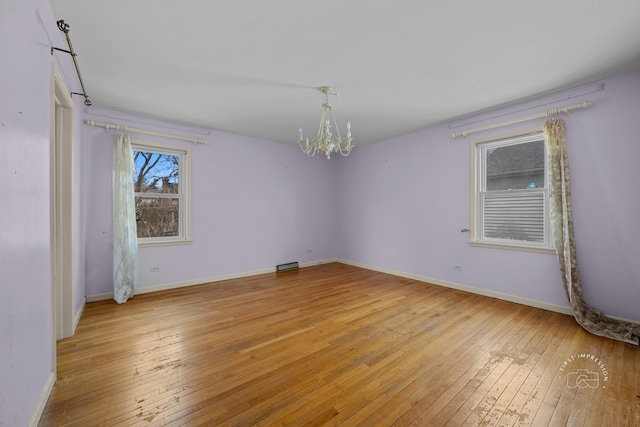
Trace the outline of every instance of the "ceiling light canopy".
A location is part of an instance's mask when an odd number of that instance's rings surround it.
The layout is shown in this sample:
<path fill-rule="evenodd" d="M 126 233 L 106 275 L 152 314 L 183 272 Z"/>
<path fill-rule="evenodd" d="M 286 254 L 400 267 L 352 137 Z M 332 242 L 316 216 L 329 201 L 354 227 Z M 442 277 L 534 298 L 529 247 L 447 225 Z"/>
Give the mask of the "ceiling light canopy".
<path fill-rule="evenodd" d="M 336 120 L 328 100 L 328 95 L 332 92 L 332 88 L 328 86 L 324 86 L 318 89 L 324 94 L 324 98 L 318 133 L 310 142 L 308 138 L 304 139 L 302 127 L 299 129 L 300 137 L 298 144 L 305 154 L 311 158 L 322 152 L 329 160 L 331 153 L 338 152 L 343 156 L 348 156 L 353 147 L 352 142 L 350 122 L 347 122 L 347 132 L 346 137 L 342 138 L 340 134 Z M 332 123 L 338 136 L 334 136 L 331 129 Z"/>

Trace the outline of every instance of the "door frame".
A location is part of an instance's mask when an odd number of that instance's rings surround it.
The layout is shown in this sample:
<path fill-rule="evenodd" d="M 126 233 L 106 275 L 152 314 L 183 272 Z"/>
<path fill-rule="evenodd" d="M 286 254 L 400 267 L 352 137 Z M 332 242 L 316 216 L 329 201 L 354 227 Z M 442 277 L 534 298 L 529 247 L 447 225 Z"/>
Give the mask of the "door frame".
<path fill-rule="evenodd" d="M 51 241 L 52 263 L 52 290 L 54 358 L 55 363 L 55 344 L 57 339 L 65 338 L 73 335 L 74 331 L 73 306 L 73 291 L 75 282 L 74 255 L 74 202 L 73 198 L 74 174 L 73 113 L 73 101 L 64 81 L 54 62 L 51 70 L 51 99 L 50 103 L 51 119 L 50 142 L 51 190 Z"/>

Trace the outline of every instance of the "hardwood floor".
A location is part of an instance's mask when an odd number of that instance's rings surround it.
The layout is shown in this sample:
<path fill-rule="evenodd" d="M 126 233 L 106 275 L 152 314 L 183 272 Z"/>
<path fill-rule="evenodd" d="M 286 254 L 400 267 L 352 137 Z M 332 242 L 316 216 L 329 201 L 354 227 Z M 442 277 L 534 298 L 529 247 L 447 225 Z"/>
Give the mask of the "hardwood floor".
<path fill-rule="evenodd" d="M 41 419 L 40 426 L 74 426 L 293 425 L 433 426 L 490 425 L 640 426 L 640 350 L 634 346 L 588 334 L 569 316 L 336 263 L 289 272 L 263 275 L 137 296 L 122 306 L 110 300 L 87 304 L 75 336 L 58 343 L 58 379 Z"/>

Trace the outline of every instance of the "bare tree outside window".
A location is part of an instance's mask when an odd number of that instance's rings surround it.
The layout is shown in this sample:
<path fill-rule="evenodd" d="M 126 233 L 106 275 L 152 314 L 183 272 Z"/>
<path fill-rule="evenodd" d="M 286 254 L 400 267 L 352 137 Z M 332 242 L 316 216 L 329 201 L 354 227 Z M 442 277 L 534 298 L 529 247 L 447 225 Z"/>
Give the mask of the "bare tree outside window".
<path fill-rule="evenodd" d="M 180 236 L 180 159 L 178 155 L 159 152 L 133 150 L 136 172 L 133 177 L 136 207 L 137 233 L 138 238 Z"/>

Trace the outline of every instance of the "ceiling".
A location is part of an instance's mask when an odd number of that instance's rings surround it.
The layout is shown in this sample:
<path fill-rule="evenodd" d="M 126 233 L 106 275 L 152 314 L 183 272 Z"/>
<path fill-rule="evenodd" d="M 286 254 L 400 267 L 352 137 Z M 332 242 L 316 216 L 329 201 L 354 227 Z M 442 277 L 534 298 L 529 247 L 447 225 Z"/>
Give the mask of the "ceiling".
<path fill-rule="evenodd" d="M 394 2 L 379 0 L 269 0 L 217 1 L 205 0 L 51 0 L 54 15 L 70 25 L 70 35 L 87 92 L 94 106 L 147 115 L 268 140 L 296 143 L 300 126 L 310 138 L 317 130 L 322 100 L 319 86 L 330 85 L 340 96 L 329 98 L 343 134 L 347 119 L 351 122 L 355 146 L 410 133 L 475 112 L 640 69 L 640 2 L 636 0 L 538 0 L 534 1 L 490 0 L 469 2 L 408 0 Z"/>

